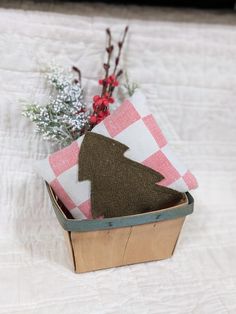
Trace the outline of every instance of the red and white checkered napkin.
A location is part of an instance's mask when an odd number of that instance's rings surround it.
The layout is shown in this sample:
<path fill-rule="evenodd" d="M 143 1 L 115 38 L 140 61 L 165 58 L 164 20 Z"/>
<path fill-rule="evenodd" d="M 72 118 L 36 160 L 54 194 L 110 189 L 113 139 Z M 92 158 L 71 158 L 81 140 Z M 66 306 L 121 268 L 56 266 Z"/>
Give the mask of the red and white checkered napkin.
<path fill-rule="evenodd" d="M 93 132 L 101 134 L 107 137 L 112 138 L 126 145 L 130 148 L 124 155 L 133 160 L 141 163 L 161 173 L 165 177 L 159 184 L 172 188 L 181 192 L 185 192 L 197 187 L 197 182 L 195 178 L 187 168 L 179 161 L 171 150 L 167 141 L 157 123 L 145 104 L 145 98 L 143 94 L 137 91 L 130 100 L 127 100 L 110 115 L 93 129 Z M 81 144 L 83 140 L 83 136 L 67 147 L 48 156 L 45 160 L 39 161 L 37 167 L 39 172 L 54 190 L 57 195 L 74 217 L 78 219 L 91 219 L 90 190 L 90 181 L 78 182 L 78 157 Z"/>

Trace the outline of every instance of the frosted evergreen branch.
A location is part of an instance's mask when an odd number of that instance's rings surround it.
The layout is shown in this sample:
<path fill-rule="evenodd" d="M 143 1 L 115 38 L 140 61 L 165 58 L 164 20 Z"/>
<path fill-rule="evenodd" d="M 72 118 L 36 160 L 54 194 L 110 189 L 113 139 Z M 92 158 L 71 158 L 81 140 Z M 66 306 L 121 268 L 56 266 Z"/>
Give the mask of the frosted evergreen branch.
<path fill-rule="evenodd" d="M 35 103 L 27 105 L 23 110 L 23 115 L 29 118 L 36 126 L 36 131 L 42 135 L 44 139 L 56 142 L 62 146 L 68 145 L 74 140 L 81 136 L 89 123 L 90 112 L 86 110 L 86 106 L 84 102 L 83 91 L 78 81 L 73 79 L 72 75 L 65 74 L 63 70 L 52 66 L 50 73 L 47 76 L 48 85 L 52 87 L 52 90 L 48 102 L 45 104 L 41 104 Z"/>

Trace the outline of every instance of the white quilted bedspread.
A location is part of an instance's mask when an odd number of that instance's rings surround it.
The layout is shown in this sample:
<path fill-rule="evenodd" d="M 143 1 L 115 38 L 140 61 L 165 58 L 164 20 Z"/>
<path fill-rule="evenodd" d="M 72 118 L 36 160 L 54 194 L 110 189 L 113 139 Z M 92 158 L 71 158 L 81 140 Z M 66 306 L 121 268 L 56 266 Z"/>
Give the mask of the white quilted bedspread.
<path fill-rule="evenodd" d="M 0 174 L 0 313 L 65 314 L 127 314 L 131 313 L 152 314 L 160 313 L 173 314 L 236 313 L 236 105 L 236 19 L 235 14 L 187 10 L 129 7 L 95 4 L 34 4 L 22 1 L 15 2 L 1 1 L 0 16 Z M 32 166 L 35 159 L 43 158 L 54 149 L 34 134 L 32 124 L 21 116 L 22 103 L 18 100 L 27 100 L 42 97 L 43 91 L 40 68 L 54 59 L 63 66 L 78 65 L 84 74 L 83 82 L 89 96 L 97 89 L 97 80 L 100 76 L 104 45 L 104 29 L 109 25 L 117 36 L 128 22 L 130 31 L 124 63 L 131 77 L 138 81 L 148 97 L 150 108 L 157 118 L 175 149 L 198 178 L 200 188 L 193 193 L 196 202 L 194 214 L 186 220 L 174 257 L 168 260 L 94 272 L 80 275 L 73 273 L 61 229 L 52 210 L 43 182 L 35 173 Z"/>

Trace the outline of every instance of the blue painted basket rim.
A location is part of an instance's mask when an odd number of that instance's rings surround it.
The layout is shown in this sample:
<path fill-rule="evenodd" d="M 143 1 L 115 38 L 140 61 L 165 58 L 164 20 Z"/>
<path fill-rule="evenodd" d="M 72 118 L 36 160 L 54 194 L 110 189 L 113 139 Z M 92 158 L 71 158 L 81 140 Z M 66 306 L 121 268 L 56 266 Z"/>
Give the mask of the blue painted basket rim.
<path fill-rule="evenodd" d="M 173 207 L 151 212 L 135 215 L 110 218 L 87 220 L 81 220 L 69 218 L 64 214 L 58 203 L 54 193 L 51 187 L 46 183 L 47 188 L 54 210 L 58 220 L 64 230 L 74 232 L 81 232 L 101 230 L 119 228 L 145 224 L 174 219 L 186 216 L 192 214 L 193 210 L 194 200 L 189 192 L 185 193 L 186 198 L 186 202 Z"/>

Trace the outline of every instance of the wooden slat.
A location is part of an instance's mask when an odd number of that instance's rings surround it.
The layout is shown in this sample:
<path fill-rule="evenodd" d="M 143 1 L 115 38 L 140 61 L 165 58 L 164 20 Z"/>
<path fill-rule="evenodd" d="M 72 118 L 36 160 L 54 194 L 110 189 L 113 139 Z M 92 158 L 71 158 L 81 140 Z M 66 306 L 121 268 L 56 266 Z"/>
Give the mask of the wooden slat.
<path fill-rule="evenodd" d="M 182 217 L 177 219 L 123 228 L 85 232 L 71 232 L 71 244 L 73 248 L 76 272 L 84 272 L 106 268 L 148 261 L 165 259 L 171 256 L 175 247 L 176 243 L 184 221 L 186 217 Z"/>
<path fill-rule="evenodd" d="M 73 267 L 73 268 L 76 272 L 75 254 L 74 256 L 73 245 L 71 239 L 71 232 L 64 231 L 64 236 L 68 249 L 70 257 Z"/>
<path fill-rule="evenodd" d="M 133 226 L 130 235 L 129 240 L 127 244 L 123 262 L 125 264 L 131 264 L 135 263 L 148 261 L 165 259 L 171 256 L 173 252 L 175 245 L 182 227 L 185 217 L 172 220 L 159 222 L 157 223 L 147 224 L 140 226 Z"/>
<path fill-rule="evenodd" d="M 59 221 L 64 230 L 74 232 L 83 232 L 92 231 L 107 230 L 146 224 L 150 223 L 154 223 L 162 221 L 174 219 L 187 216 L 193 212 L 193 207 L 194 201 L 191 195 L 188 193 L 185 194 L 183 200 L 178 205 L 168 208 L 161 210 L 149 212 L 137 215 L 133 215 L 120 217 L 108 218 L 101 219 L 81 220 L 68 218 L 63 211 L 60 206 L 57 199 L 50 186 L 47 184 L 48 191 L 51 199 L 54 210 Z"/>
<path fill-rule="evenodd" d="M 73 248 L 75 259 L 75 267 L 77 272 L 83 272 L 100 269 L 112 267 L 122 265 L 124 248 L 129 234 L 129 228 L 118 228 L 120 229 L 104 230 L 85 232 L 71 232 L 71 240 Z"/>

